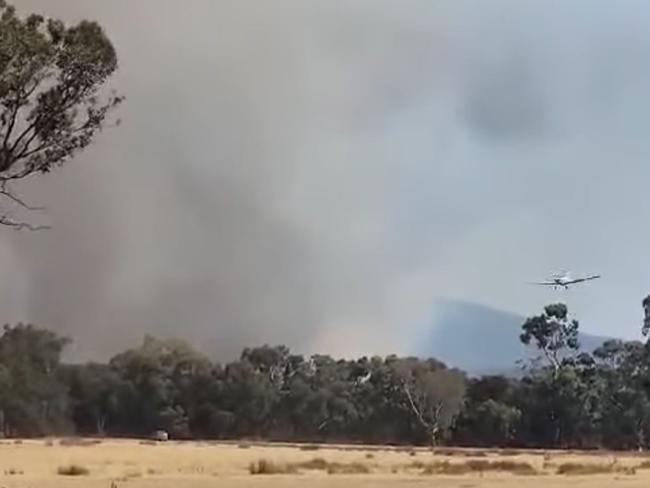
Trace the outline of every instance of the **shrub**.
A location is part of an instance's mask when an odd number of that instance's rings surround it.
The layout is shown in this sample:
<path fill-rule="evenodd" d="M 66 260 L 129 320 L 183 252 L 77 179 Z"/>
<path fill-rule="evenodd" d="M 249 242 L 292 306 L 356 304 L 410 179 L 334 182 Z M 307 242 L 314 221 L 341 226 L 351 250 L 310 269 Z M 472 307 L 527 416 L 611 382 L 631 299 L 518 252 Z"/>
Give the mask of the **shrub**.
<path fill-rule="evenodd" d="M 77 446 L 84 447 L 96 445 L 103 443 L 100 439 L 94 439 L 72 438 L 64 438 L 59 441 L 59 446 Z"/>
<path fill-rule="evenodd" d="M 249 471 L 251 475 L 292 474 L 297 472 L 295 465 L 285 464 L 279 464 L 267 459 L 263 458 L 250 464 L 249 467 Z"/>
<path fill-rule="evenodd" d="M 614 473 L 635 474 L 636 470 L 634 467 L 627 467 L 618 465 L 614 462 L 609 464 L 577 463 L 568 462 L 559 465 L 557 468 L 557 474 L 570 475 L 589 475 Z"/>
<path fill-rule="evenodd" d="M 292 465 L 298 469 L 317 470 L 327 470 L 329 466 L 329 462 L 322 458 L 313 458 L 313 459 Z"/>
<path fill-rule="evenodd" d="M 300 446 L 300 450 L 307 451 L 313 451 L 318 450 L 322 447 L 321 446 L 314 444 L 310 444 L 306 445 L 302 445 Z"/>
<path fill-rule="evenodd" d="M 85 467 L 78 465 L 73 464 L 65 466 L 60 466 L 57 471 L 58 475 L 71 476 L 80 476 L 89 474 L 89 470 Z"/>
<path fill-rule="evenodd" d="M 468 460 L 461 463 L 451 463 L 447 461 L 440 462 L 440 461 L 427 464 L 422 468 L 422 474 L 439 474 L 460 475 L 470 473 L 499 472 L 507 472 L 518 475 L 533 475 L 538 473 L 533 466 L 526 462 L 508 461 L 495 461 L 491 462 L 486 460 Z"/>
<path fill-rule="evenodd" d="M 328 474 L 367 474 L 371 472 L 370 468 L 366 465 L 362 463 L 356 462 L 350 463 L 330 463 L 327 469 Z"/>

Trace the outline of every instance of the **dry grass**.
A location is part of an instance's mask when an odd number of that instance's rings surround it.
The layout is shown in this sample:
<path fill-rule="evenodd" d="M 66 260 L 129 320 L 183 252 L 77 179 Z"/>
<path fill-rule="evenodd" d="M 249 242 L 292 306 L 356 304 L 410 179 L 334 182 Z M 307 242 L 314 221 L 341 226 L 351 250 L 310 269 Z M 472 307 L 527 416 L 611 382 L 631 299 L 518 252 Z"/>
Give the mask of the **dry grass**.
<path fill-rule="evenodd" d="M 142 477 L 142 472 L 138 469 L 129 469 L 124 473 L 123 478 L 128 480 L 129 479 L 139 478 Z"/>
<path fill-rule="evenodd" d="M 320 445 L 314 444 L 305 444 L 307 445 L 302 445 L 300 446 L 300 450 L 305 451 L 315 451 L 320 449 L 321 447 Z"/>
<path fill-rule="evenodd" d="M 86 476 L 90 474 L 90 471 L 86 467 L 74 464 L 63 466 L 59 466 L 57 470 L 57 474 L 64 476 Z"/>
<path fill-rule="evenodd" d="M 371 472 L 370 467 L 363 463 L 359 462 L 351 462 L 347 463 L 337 462 L 329 462 L 322 458 L 314 458 L 310 460 L 299 462 L 282 463 L 273 461 L 265 458 L 262 458 L 249 464 L 249 474 L 256 475 L 264 474 L 268 475 L 281 474 L 298 474 L 304 471 L 325 471 L 329 474 L 367 474 Z"/>
<path fill-rule="evenodd" d="M 82 447 L 86 447 L 98 445 L 102 443 L 102 439 L 95 439 L 73 438 L 64 438 L 59 441 L 60 446 L 68 447 L 75 446 Z M 54 443 L 50 440 L 46 442 L 53 443 L 49 445 L 52 445 Z"/>
<path fill-rule="evenodd" d="M 53 447 L 48 447 L 45 440 L 25 440 L 19 449 L 10 441 L 0 445 L 0 478 L 5 475 L 1 486 L 12 488 L 108 488 L 111 480 L 120 488 L 173 488 L 180 486 L 191 488 L 210 488 L 217 485 L 226 488 L 298 488 L 305 485 L 311 488 L 375 488 L 379 486 L 400 488 L 429 485 L 441 488 L 522 488 L 573 488 L 578 484 L 595 488 L 609 488 L 620 478 L 627 488 L 644 488 L 650 485 L 650 457 L 639 457 L 638 453 L 581 453 L 570 451 L 515 451 L 509 456 L 492 449 L 442 449 L 434 453 L 426 448 L 343 446 L 318 445 L 318 449 L 304 448 L 317 444 L 297 445 L 264 443 L 253 441 L 229 442 L 177 442 L 142 444 L 137 440 L 118 440 L 104 439 L 102 443 L 76 442 L 61 448 L 59 439 L 52 439 Z"/>
<path fill-rule="evenodd" d="M 297 469 L 293 464 L 281 463 L 277 463 L 263 458 L 249 464 L 249 471 L 251 475 L 264 475 L 287 474 L 293 474 L 297 473 Z"/>
<path fill-rule="evenodd" d="M 504 460 L 500 461 L 491 461 L 475 459 L 463 462 L 435 461 L 427 464 L 417 463 L 413 463 L 411 466 L 417 469 L 422 469 L 422 474 L 431 475 L 439 474 L 450 475 L 462 475 L 474 473 L 482 474 L 488 472 L 505 472 L 517 475 L 534 475 L 539 473 L 529 462 Z"/>
<path fill-rule="evenodd" d="M 520 455 L 523 453 L 521 450 L 513 449 L 505 448 L 507 449 L 496 450 L 496 454 L 500 456 L 510 457 Z"/>
<path fill-rule="evenodd" d="M 327 474 L 367 474 L 371 473 L 370 467 L 365 464 L 358 462 L 352 462 L 350 463 L 330 463 L 327 469 Z"/>
<path fill-rule="evenodd" d="M 562 475 L 587 475 L 610 474 L 615 473 L 631 475 L 636 474 L 636 467 L 630 466 L 622 466 L 615 461 L 610 463 L 585 463 L 571 462 L 563 463 L 557 466 L 557 474 Z"/>
<path fill-rule="evenodd" d="M 312 470 L 322 470 L 324 471 L 328 469 L 329 463 L 325 459 L 321 458 L 313 458 L 313 459 L 294 464 L 297 469 Z"/>

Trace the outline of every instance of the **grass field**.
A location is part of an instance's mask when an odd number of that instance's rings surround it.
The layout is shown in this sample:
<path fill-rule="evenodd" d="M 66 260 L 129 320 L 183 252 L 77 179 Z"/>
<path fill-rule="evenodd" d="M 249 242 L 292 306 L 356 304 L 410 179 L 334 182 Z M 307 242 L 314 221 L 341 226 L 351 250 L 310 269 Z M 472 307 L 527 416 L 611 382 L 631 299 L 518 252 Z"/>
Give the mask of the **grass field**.
<path fill-rule="evenodd" d="M 475 487 L 607 487 L 613 484 L 629 487 L 650 487 L 650 458 L 634 453 L 594 453 L 441 449 L 434 453 L 426 449 L 416 449 L 340 446 L 190 442 L 153 443 L 123 440 L 105 440 L 101 441 L 52 439 L 48 440 L 4 441 L 0 444 L 0 486 L 8 488 L 55 488 L 190 487 L 343 487 L 347 488 L 421 486 L 470 488 Z"/>

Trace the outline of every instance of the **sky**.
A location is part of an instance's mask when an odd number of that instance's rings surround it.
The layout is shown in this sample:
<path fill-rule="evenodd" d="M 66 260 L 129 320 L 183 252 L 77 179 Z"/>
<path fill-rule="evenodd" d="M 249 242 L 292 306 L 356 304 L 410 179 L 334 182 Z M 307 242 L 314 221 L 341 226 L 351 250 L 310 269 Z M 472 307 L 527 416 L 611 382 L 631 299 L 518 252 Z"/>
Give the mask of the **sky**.
<path fill-rule="evenodd" d="M 405 0 L 252 1 L 246 0 L 112 0 L 18 0 L 21 13 L 35 11 L 73 23 L 85 18 L 99 21 L 116 47 L 120 68 L 111 84 L 127 97 L 119 112 L 121 126 L 104 131 L 93 146 L 57 172 L 24 183 L 19 191 L 48 210 L 32 217 L 53 226 L 43 233 L 0 233 L 0 261 L 5 279 L 0 285 L 0 304 L 5 322 L 28 321 L 73 336 L 72 355 L 79 358 L 105 357 L 140 340 L 145 333 L 182 337 L 219 358 L 233 357 L 245 345 L 282 342 L 303 353 L 322 351 L 338 355 L 407 353 L 414 336 L 433 323 L 438 299 L 461 299 L 528 316 L 552 301 L 565 300 L 586 333 L 637 338 L 642 320 L 641 299 L 650 292 L 649 241 L 650 127 L 650 6 L 645 2 L 494 0 L 490 2 Z M 562 268 L 576 275 L 598 273 L 604 277 L 565 293 L 526 285 Z"/>

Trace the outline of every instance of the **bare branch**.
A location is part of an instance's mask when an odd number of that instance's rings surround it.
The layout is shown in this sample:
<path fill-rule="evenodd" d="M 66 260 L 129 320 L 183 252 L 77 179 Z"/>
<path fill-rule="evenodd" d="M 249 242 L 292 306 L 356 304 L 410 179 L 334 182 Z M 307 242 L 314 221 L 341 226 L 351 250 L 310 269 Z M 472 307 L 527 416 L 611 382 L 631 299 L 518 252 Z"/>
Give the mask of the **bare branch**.
<path fill-rule="evenodd" d="M 4 225 L 15 229 L 16 230 L 27 230 L 34 231 L 45 230 L 50 228 L 50 226 L 44 225 L 33 225 L 29 223 L 25 222 L 17 221 L 7 216 L 0 216 L 0 225 Z"/>
<path fill-rule="evenodd" d="M 412 397 L 410 390 L 407 385 L 405 380 L 403 383 L 403 387 L 411 408 L 422 425 L 426 428 L 430 428 L 430 425 L 425 421 L 423 416 L 421 412 L 416 405 Z"/>
<path fill-rule="evenodd" d="M 22 207 L 28 210 L 36 211 L 45 209 L 45 207 L 39 206 L 31 206 L 27 204 L 20 198 L 12 192 L 8 185 L 8 181 L 0 181 L 0 195 L 8 198 Z"/>

